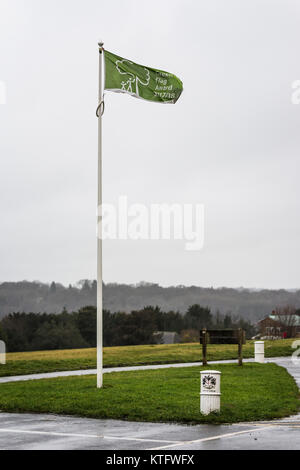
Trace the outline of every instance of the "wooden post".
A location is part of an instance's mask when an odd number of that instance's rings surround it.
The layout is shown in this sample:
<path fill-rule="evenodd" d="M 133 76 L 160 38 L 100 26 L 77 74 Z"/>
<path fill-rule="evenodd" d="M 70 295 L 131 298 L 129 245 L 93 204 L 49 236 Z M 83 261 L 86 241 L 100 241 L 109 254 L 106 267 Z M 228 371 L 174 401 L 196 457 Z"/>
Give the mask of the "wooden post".
<path fill-rule="evenodd" d="M 242 355 L 243 342 L 244 338 L 243 337 L 243 330 L 240 328 L 239 327 L 238 334 L 238 361 L 239 366 L 242 366 L 243 364 L 243 353 Z"/>
<path fill-rule="evenodd" d="M 202 343 L 202 351 L 203 359 L 202 357 L 203 362 L 203 366 L 206 366 L 207 364 L 207 330 L 206 328 L 202 330 L 202 338 L 203 336 Z"/>

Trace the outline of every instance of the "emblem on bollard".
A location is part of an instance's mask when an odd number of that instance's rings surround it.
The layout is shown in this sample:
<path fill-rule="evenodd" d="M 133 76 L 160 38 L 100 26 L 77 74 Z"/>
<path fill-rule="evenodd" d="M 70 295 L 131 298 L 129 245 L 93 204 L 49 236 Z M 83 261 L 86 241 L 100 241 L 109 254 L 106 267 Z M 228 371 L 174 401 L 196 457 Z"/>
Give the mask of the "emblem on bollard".
<path fill-rule="evenodd" d="M 216 386 L 216 377 L 209 375 L 205 376 L 203 378 L 202 384 L 203 382 L 203 388 L 208 389 L 206 390 L 211 390 L 215 388 Z"/>

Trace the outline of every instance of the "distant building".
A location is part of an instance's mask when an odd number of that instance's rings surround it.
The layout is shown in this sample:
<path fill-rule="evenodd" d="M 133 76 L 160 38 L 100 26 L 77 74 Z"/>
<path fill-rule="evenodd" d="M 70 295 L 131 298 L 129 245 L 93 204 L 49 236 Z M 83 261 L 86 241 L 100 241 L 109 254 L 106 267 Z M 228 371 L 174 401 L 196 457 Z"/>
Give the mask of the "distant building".
<path fill-rule="evenodd" d="M 163 331 L 161 332 L 155 332 L 153 335 L 157 344 L 175 344 L 180 343 L 180 337 L 178 333 L 174 332 Z"/>
<path fill-rule="evenodd" d="M 273 339 L 277 338 L 281 338 L 296 337 L 300 336 L 300 315 L 276 315 L 274 311 L 273 313 L 257 323 L 258 330 L 261 337 Z"/>

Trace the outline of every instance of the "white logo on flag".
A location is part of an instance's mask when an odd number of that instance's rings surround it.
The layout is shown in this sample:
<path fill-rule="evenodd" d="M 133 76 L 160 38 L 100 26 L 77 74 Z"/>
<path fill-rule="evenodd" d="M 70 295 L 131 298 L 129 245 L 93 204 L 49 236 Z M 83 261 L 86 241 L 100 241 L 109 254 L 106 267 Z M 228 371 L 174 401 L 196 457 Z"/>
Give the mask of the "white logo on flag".
<path fill-rule="evenodd" d="M 125 79 L 121 82 L 122 90 L 127 92 L 130 93 L 134 93 L 138 96 L 140 96 L 139 91 L 139 84 L 144 86 L 148 86 L 150 82 L 150 73 L 148 69 L 144 67 L 145 73 L 145 77 L 144 81 L 139 77 L 129 72 L 126 72 L 122 70 L 121 65 L 126 63 L 130 65 L 134 64 L 128 60 L 124 59 L 122 60 L 117 60 L 116 63 L 116 68 L 118 72 L 122 75 L 128 76 L 127 77 L 126 81 Z M 135 83 L 135 88 L 134 86 Z"/>

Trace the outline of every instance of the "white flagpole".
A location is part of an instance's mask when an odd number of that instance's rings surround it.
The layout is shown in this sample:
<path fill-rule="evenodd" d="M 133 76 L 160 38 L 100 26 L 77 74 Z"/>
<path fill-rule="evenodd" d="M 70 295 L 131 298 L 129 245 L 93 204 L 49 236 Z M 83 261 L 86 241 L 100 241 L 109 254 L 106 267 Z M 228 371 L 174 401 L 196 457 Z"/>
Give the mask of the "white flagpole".
<path fill-rule="evenodd" d="M 97 110 L 98 122 L 98 224 L 97 247 L 97 388 L 102 388 L 103 384 L 103 300 L 102 283 L 103 279 L 102 262 L 102 218 L 101 214 L 102 200 L 102 117 L 104 104 L 103 103 L 103 79 L 102 75 L 103 53 L 103 47 L 104 43 L 99 42 L 99 105 Z"/>

